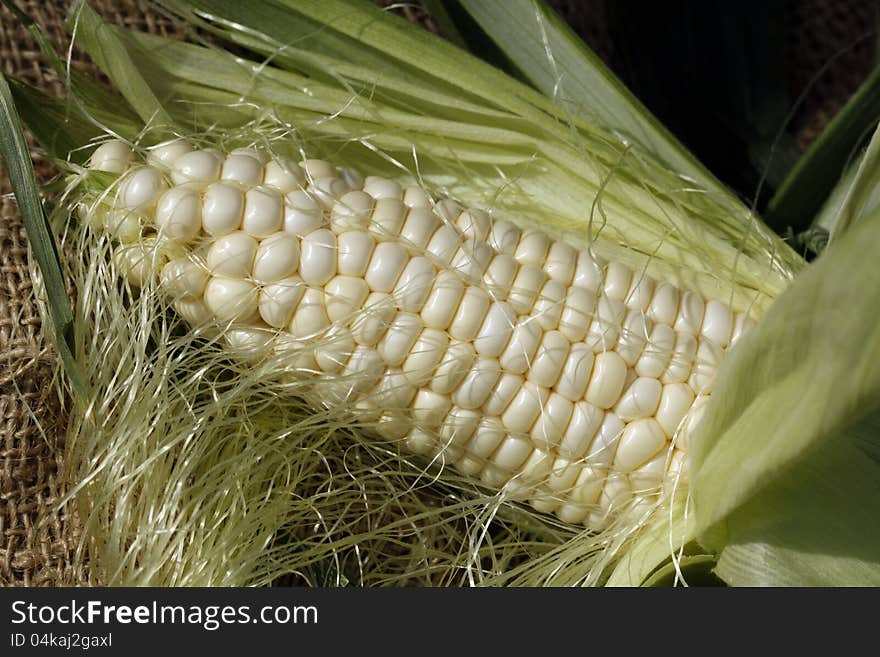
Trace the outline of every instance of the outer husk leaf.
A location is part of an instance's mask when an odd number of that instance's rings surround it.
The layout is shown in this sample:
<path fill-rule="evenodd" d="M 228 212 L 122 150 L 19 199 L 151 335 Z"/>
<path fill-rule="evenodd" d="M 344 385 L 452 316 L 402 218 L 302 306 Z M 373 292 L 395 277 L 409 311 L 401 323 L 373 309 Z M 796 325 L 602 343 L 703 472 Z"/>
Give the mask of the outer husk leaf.
<path fill-rule="evenodd" d="M 781 296 L 759 324 L 723 363 L 707 413 L 694 438 L 691 468 L 697 535 L 702 544 L 721 553 L 718 574 L 732 585 L 880 585 L 880 530 L 876 521 L 880 510 L 880 324 L 875 299 L 880 298 L 880 212 L 851 227 Z"/>

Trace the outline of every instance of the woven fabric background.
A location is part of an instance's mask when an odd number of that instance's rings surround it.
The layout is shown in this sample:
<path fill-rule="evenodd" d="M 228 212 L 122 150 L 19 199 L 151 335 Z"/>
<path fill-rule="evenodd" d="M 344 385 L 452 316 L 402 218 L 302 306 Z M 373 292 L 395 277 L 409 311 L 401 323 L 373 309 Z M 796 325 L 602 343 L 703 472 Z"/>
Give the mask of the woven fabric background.
<path fill-rule="evenodd" d="M 57 506 L 69 488 L 61 478 L 63 445 L 64 405 L 52 380 L 54 355 L 42 328 L 33 294 L 24 229 L 6 178 L 0 167 L 0 586 L 48 586 L 94 584 L 85 565 L 77 565 L 73 555 L 81 532 L 75 511 Z M 791 88 L 798 93 L 840 49 L 875 28 L 877 0 L 789 0 L 793 18 L 786 38 L 791 48 Z M 849 49 L 822 72 L 795 120 L 800 143 L 808 144 L 852 93 L 873 65 L 868 38 L 856 48 Z M 5 71 L 52 93 L 61 93 L 61 85 L 32 38 L 5 7 L 0 7 L 0 64 Z M 614 44 L 606 22 L 608 0 L 550 0 L 577 32 L 614 68 Z M 183 34 L 169 21 L 136 0 L 90 0 L 93 7 L 109 21 L 139 30 L 182 38 Z M 63 23 L 69 0 L 15 0 L 44 29 L 59 52 L 66 52 L 68 39 Z M 435 28 L 428 15 L 413 2 L 404 5 L 388 0 L 375 0 L 379 4 L 396 6 L 395 11 L 429 29 Z M 47 181 L 54 173 L 52 166 L 34 150 L 33 155 L 39 178 Z M 94 72 L 82 54 L 73 50 L 73 66 Z"/>
<path fill-rule="evenodd" d="M 71 507 L 58 508 L 69 486 L 61 479 L 63 445 L 64 405 L 52 380 L 55 356 L 41 326 L 28 267 L 28 253 L 25 232 L 6 176 L 0 167 L 0 349 L 0 585 L 41 586 L 80 585 L 92 583 L 86 566 L 77 565 L 73 555 L 81 533 L 77 515 Z M 0 62 L 3 70 L 51 93 L 60 94 L 63 88 L 33 39 L 6 7 L 0 7 Z M 134 0 L 92 0 L 92 7 L 109 20 L 141 31 L 181 36 L 172 23 Z M 63 24 L 69 1 L 18 0 L 17 4 L 43 28 L 59 52 L 66 52 L 69 40 Z M 32 153 L 39 179 L 46 180 L 56 173 L 51 164 L 34 149 Z M 95 71 L 82 54 L 74 51 L 72 61 L 76 68 Z"/>

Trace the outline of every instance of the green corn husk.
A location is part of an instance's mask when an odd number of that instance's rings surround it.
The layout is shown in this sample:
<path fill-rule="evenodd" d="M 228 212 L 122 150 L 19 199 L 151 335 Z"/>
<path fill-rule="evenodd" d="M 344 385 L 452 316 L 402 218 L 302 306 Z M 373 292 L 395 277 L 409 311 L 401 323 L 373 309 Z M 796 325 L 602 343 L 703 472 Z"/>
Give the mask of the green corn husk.
<path fill-rule="evenodd" d="M 67 111 L 33 119 L 36 134 L 113 133 L 141 148 L 176 134 L 222 148 L 254 144 L 282 155 L 324 157 L 359 170 L 422 184 L 462 202 L 545 230 L 653 275 L 714 297 L 768 321 L 725 363 L 695 449 L 692 489 L 636 526 L 594 536 L 514 505 L 445 469 L 428 468 L 325 414 L 308 414 L 295 403 L 298 391 L 273 362 L 250 368 L 228 360 L 210 336 L 188 334 L 150 286 L 136 294 L 120 283 L 107 238 L 69 222 L 66 209 L 114 184 L 77 168 L 83 151 L 72 152 L 69 186 L 53 218 L 66 246 L 83 255 L 68 268 L 80 291 L 75 315 L 76 357 L 87 378 L 86 404 L 73 416 L 67 461 L 86 528 L 83 548 L 103 584 L 255 585 L 289 574 L 307 584 L 627 584 L 680 580 L 683 567 L 719 558 L 718 574 L 729 583 L 870 582 L 880 568 L 868 551 L 877 536 L 822 544 L 824 559 L 816 560 L 809 532 L 831 512 L 848 531 L 866 524 L 837 494 L 810 523 L 792 511 L 801 495 L 841 490 L 842 456 L 810 463 L 833 442 L 851 443 L 863 459 L 852 486 L 876 509 L 869 482 L 876 473 L 876 423 L 852 409 L 878 389 L 869 367 L 847 388 L 830 391 L 838 402 L 803 432 L 795 412 L 811 383 L 806 375 L 775 386 L 798 339 L 826 350 L 800 359 L 804 372 L 833 375 L 860 353 L 836 334 L 819 308 L 802 306 L 815 294 L 843 301 L 844 272 L 871 289 L 869 268 L 838 268 L 856 249 L 869 256 L 877 241 L 869 219 L 783 294 L 806 264 L 744 206 L 689 159 L 673 160 L 674 144 L 626 134 L 596 111 L 558 104 L 449 45 L 364 2 L 351 0 L 234 2 L 165 0 L 164 8 L 252 54 L 237 56 L 215 45 L 183 44 L 105 24 L 84 4 L 70 16 L 74 37 L 111 79 L 126 109 L 109 111 L 108 96 L 81 80 L 71 80 Z M 851 312 L 842 334 L 875 341 L 861 313 Z M 767 458 L 762 468 L 738 472 L 756 450 Z M 641 129 L 652 130 L 641 106 L 628 104 Z M 815 318 L 789 330 L 791 312 Z M 36 92 L 20 87 L 17 102 L 34 102 Z M 611 78 L 595 61 L 585 61 L 595 75 Z M 755 530 L 746 520 L 750 513 L 762 519 Z"/>

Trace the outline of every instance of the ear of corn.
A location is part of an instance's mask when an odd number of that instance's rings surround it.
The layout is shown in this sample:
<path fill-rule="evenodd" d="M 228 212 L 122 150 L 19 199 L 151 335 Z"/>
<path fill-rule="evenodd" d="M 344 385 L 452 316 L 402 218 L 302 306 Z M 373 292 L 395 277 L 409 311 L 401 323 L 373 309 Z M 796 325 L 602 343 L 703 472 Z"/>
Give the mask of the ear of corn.
<path fill-rule="evenodd" d="M 120 174 L 105 227 L 120 241 L 115 258 L 136 286 L 157 275 L 178 312 L 192 324 L 214 326 L 239 358 L 257 361 L 273 353 L 291 360 L 292 375 L 314 380 L 313 403 L 344 411 L 411 452 L 439 461 L 564 520 L 600 530 L 623 513 L 652 507 L 676 485 L 684 489 L 684 462 L 690 428 L 714 386 L 716 369 L 724 353 L 747 331 L 753 321 L 722 303 L 676 287 L 533 230 L 523 231 L 506 221 L 380 177 L 361 178 L 356 172 L 319 160 L 269 159 L 256 150 L 195 150 L 178 140 L 149 151 L 151 166 L 135 161 L 127 144 L 110 140 L 94 151 L 91 168 Z"/>

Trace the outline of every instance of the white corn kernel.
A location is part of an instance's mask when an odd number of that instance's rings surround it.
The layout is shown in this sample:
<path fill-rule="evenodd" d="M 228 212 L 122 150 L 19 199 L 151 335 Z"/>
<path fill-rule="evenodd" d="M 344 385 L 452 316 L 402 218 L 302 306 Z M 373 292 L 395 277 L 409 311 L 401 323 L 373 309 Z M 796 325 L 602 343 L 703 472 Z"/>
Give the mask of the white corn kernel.
<path fill-rule="evenodd" d="M 437 201 L 434 206 L 434 210 L 443 221 L 448 224 L 455 225 L 457 219 L 462 212 L 462 208 L 457 202 L 452 199 L 445 198 Z"/>
<path fill-rule="evenodd" d="M 482 408 L 483 413 L 487 415 L 496 417 L 502 415 L 524 383 L 524 378 L 520 375 L 507 372 L 502 373 Z"/>
<path fill-rule="evenodd" d="M 528 380 L 542 387 L 550 388 L 554 386 L 558 380 L 568 357 L 571 345 L 560 331 L 546 331 L 543 336 L 527 375 Z"/>
<path fill-rule="evenodd" d="M 575 342 L 583 340 L 586 336 L 593 319 L 597 298 L 595 293 L 585 288 L 573 286 L 568 288 L 559 323 L 559 329 L 570 341 Z"/>
<path fill-rule="evenodd" d="M 330 213 L 330 225 L 332 230 L 338 234 L 353 230 L 366 230 L 370 223 L 373 206 L 373 198 L 365 192 L 359 191 L 351 191 L 342 196 L 333 206 Z"/>
<path fill-rule="evenodd" d="M 405 248 L 397 242 L 379 242 L 374 250 L 365 275 L 365 279 L 372 291 L 390 293 L 393 289 L 410 258 Z"/>
<path fill-rule="evenodd" d="M 618 513 L 629 503 L 632 498 L 632 490 L 628 479 L 625 475 L 616 473 L 610 473 L 607 477 L 601 494 L 598 501 L 601 511 L 601 516 L 597 517 L 595 522 L 607 522 L 613 513 Z"/>
<path fill-rule="evenodd" d="M 363 305 L 363 312 L 356 314 L 352 327 L 353 336 L 357 343 L 364 346 L 374 346 L 383 336 L 396 312 L 395 304 L 392 297 L 386 293 L 378 293 L 374 292 L 369 295 Z"/>
<path fill-rule="evenodd" d="M 296 190 L 288 193 L 285 197 L 283 227 L 285 231 L 302 237 L 324 226 L 323 210 L 317 200 L 307 192 L 302 190 Z"/>
<path fill-rule="evenodd" d="M 596 504 L 604 486 L 607 474 L 604 470 L 592 467 L 588 465 L 584 465 L 581 469 L 569 493 L 569 498 L 577 504 L 591 506 Z"/>
<path fill-rule="evenodd" d="M 403 202 L 394 198 L 379 198 L 375 203 L 368 227 L 369 231 L 380 241 L 397 239 L 400 234 L 407 213 L 407 209 Z"/>
<path fill-rule="evenodd" d="M 338 322 L 350 320 L 362 309 L 369 295 L 369 289 L 363 278 L 349 276 L 337 275 L 326 284 L 324 290 L 327 315 L 331 322 Z"/>
<path fill-rule="evenodd" d="M 263 173 L 263 168 L 260 161 L 249 155 L 242 153 L 233 153 L 226 158 L 222 165 L 221 176 L 221 180 L 229 182 L 235 182 L 245 186 L 254 186 L 262 183 Z"/>
<path fill-rule="evenodd" d="M 303 170 L 307 179 L 311 182 L 324 178 L 336 178 L 338 174 L 337 168 L 327 161 L 317 159 L 306 159 L 298 164 Z"/>
<path fill-rule="evenodd" d="M 245 195 L 245 206 L 242 227 L 245 232 L 257 238 L 264 238 L 280 230 L 283 224 L 283 208 L 282 197 L 276 190 L 266 187 L 256 187 L 247 191 Z"/>
<path fill-rule="evenodd" d="M 392 180 L 377 176 L 369 176 L 364 180 L 363 190 L 368 194 L 375 199 L 384 198 L 402 199 L 402 189 L 399 184 Z"/>
<path fill-rule="evenodd" d="M 457 470 L 466 475 L 473 477 L 478 477 L 486 465 L 485 460 L 471 455 L 468 451 L 464 451 L 460 453 L 459 458 L 455 460 L 455 466 Z"/>
<path fill-rule="evenodd" d="M 178 299 L 172 304 L 177 313 L 187 322 L 190 327 L 195 328 L 205 325 L 215 320 L 210 311 L 201 299 Z"/>
<path fill-rule="evenodd" d="M 266 163 L 269 158 L 263 151 L 253 147 L 239 147 L 231 150 L 227 155 L 234 155 L 238 156 L 242 155 L 247 156 L 257 161 L 262 165 Z"/>
<path fill-rule="evenodd" d="M 588 331 L 586 342 L 596 352 L 608 351 L 614 348 L 617 344 L 622 324 L 626 315 L 626 308 L 622 301 L 604 295 L 599 298 L 595 315 Z"/>
<path fill-rule="evenodd" d="M 426 457 L 436 452 L 437 445 L 437 441 L 434 435 L 417 427 L 412 429 L 405 438 L 403 444 L 406 450 L 411 453 L 421 456 Z M 445 457 L 445 453 L 441 456 Z"/>
<path fill-rule="evenodd" d="M 462 237 L 458 231 L 452 226 L 443 224 L 434 232 L 427 246 L 426 253 L 431 255 L 439 266 L 446 267 L 450 264 L 452 260 L 462 243 Z"/>
<path fill-rule="evenodd" d="M 113 256 L 114 262 L 132 285 L 142 287 L 155 278 L 155 272 L 160 271 L 167 259 L 166 255 L 154 238 L 148 238 L 116 250 Z"/>
<path fill-rule="evenodd" d="M 461 383 L 452 394 L 452 399 L 456 406 L 466 409 L 476 409 L 482 406 L 490 396 L 500 376 L 500 367 L 497 360 L 488 358 L 476 358 L 470 370 L 465 376 Z"/>
<path fill-rule="evenodd" d="M 354 349 L 351 357 L 343 370 L 342 375 L 347 383 L 342 398 L 344 400 L 349 399 L 372 388 L 377 384 L 385 370 L 385 366 L 377 352 L 372 347 L 358 346 Z"/>
<path fill-rule="evenodd" d="M 233 186 L 223 183 L 213 183 L 206 188 L 202 211 L 202 226 L 207 233 L 213 236 L 222 236 L 237 230 L 241 227 L 244 209 L 244 196 L 242 192 Z"/>
<path fill-rule="evenodd" d="M 257 242 L 250 236 L 243 232 L 237 231 L 216 239 L 211 245 L 206 256 L 207 267 L 213 275 L 218 276 L 244 278 L 250 276 L 257 249 Z"/>
<path fill-rule="evenodd" d="M 623 420 L 627 422 L 652 416 L 657 409 L 661 396 L 663 388 L 662 384 L 655 378 L 640 377 L 635 379 L 626 389 L 614 408 L 614 412 Z"/>
<path fill-rule="evenodd" d="M 404 312 L 398 312 L 391 322 L 386 332 L 377 345 L 377 349 L 384 362 L 391 367 L 398 367 L 402 365 L 410 353 L 419 334 L 422 329 L 422 323 L 418 315 Z"/>
<path fill-rule="evenodd" d="M 303 237 L 300 249 L 300 263 L 299 267 L 300 275 L 307 284 L 315 286 L 321 286 L 325 284 L 336 274 L 337 252 L 336 235 L 328 229 L 318 229 Z"/>
<path fill-rule="evenodd" d="M 567 288 L 559 282 L 552 280 L 547 280 L 543 286 L 533 308 L 532 313 L 544 330 L 549 331 L 558 328 L 566 298 Z"/>
<path fill-rule="evenodd" d="M 624 472 L 630 472 L 646 463 L 658 453 L 666 443 L 666 436 L 658 423 L 652 418 L 645 418 L 631 422 L 623 429 L 615 455 L 614 460 L 615 467 Z"/>
<path fill-rule="evenodd" d="M 465 446 L 465 449 L 468 454 L 479 459 L 484 460 L 488 459 L 506 436 L 506 432 L 502 424 L 495 418 L 487 418 L 483 417 L 480 421 L 469 441 Z"/>
<path fill-rule="evenodd" d="M 100 145 L 93 153 L 90 159 L 89 165 L 89 169 L 105 171 L 118 174 L 122 174 L 128 168 L 132 158 L 132 152 L 130 147 L 126 143 L 119 140 L 111 140 Z"/>
<path fill-rule="evenodd" d="M 437 329 L 444 330 L 450 326 L 464 294 L 464 284 L 455 274 L 446 270 L 441 270 L 436 277 L 430 294 L 421 311 L 421 316 L 426 326 Z"/>
<path fill-rule="evenodd" d="M 547 279 L 546 273 L 539 268 L 529 265 L 525 265 L 520 267 L 514 280 L 513 285 L 508 296 L 508 301 L 518 314 L 526 314 L 532 312 L 539 294 Z"/>
<path fill-rule="evenodd" d="M 204 300 L 206 305 L 220 322 L 234 321 L 247 322 L 257 313 L 257 291 L 253 283 L 237 278 L 230 278 L 214 277 L 208 282 L 204 291 Z"/>
<path fill-rule="evenodd" d="M 484 242 L 476 242 L 471 240 L 463 243 L 458 249 L 452 259 L 449 267 L 467 282 L 473 284 L 478 283 L 482 278 L 493 256 L 491 248 Z"/>
<path fill-rule="evenodd" d="M 325 177 L 310 181 L 306 188 L 309 193 L 317 200 L 323 209 L 328 210 L 344 195 L 351 190 L 347 184 L 343 179 L 336 177 Z"/>
<path fill-rule="evenodd" d="M 490 301 L 488 294 L 481 288 L 470 286 L 465 289 L 463 297 L 448 329 L 450 335 L 457 340 L 469 341 L 475 338 L 488 312 Z"/>
<path fill-rule="evenodd" d="M 210 183 L 215 181 L 219 178 L 222 161 L 216 151 L 206 149 L 193 151 L 182 155 L 175 160 L 171 170 L 171 178 L 173 183 L 177 185 L 187 183 Z"/>
<path fill-rule="evenodd" d="M 120 192 L 121 207 L 127 209 L 145 211 L 153 207 L 163 192 L 167 189 L 167 185 L 159 172 L 152 168 L 144 167 L 136 170 L 127 177 L 123 183 Z"/>
<path fill-rule="evenodd" d="M 629 291 L 633 276 L 632 270 L 624 264 L 615 261 L 611 261 L 606 265 L 603 291 L 606 296 L 610 298 L 620 300 L 622 303 L 626 298 L 626 296 Z"/>
<path fill-rule="evenodd" d="M 508 303 L 502 302 L 492 302 L 474 341 L 474 346 L 478 354 L 486 357 L 497 358 L 501 356 L 510 341 L 517 318 L 515 313 Z"/>
<path fill-rule="evenodd" d="M 612 351 L 606 351 L 598 354 L 595 358 L 593 369 L 585 397 L 586 401 L 604 410 L 610 408 L 616 403 L 620 396 L 626 379 L 627 367 L 620 355 Z"/>
<path fill-rule="evenodd" d="M 652 299 L 655 285 L 654 281 L 643 272 L 636 272 L 633 277 L 633 280 L 625 298 L 625 305 L 632 310 L 636 310 L 645 313 Z"/>
<path fill-rule="evenodd" d="M 559 455 L 573 461 L 581 459 L 586 455 L 601 425 L 605 415 L 603 411 L 585 401 L 580 401 L 574 404 L 568 426 L 558 448 Z"/>
<path fill-rule="evenodd" d="M 439 219 L 430 208 L 414 208 L 408 211 L 401 233 L 401 238 L 407 242 L 409 246 L 418 251 L 424 251 L 433 235 L 441 224 Z"/>
<path fill-rule="evenodd" d="M 566 432 L 570 420 L 573 412 L 574 404 L 570 401 L 557 393 L 550 393 L 546 403 L 530 432 L 532 440 L 537 448 L 548 451 L 556 450 Z"/>
<path fill-rule="evenodd" d="M 695 337 L 689 333 L 677 333 L 674 349 L 668 365 L 664 373 L 661 377 L 661 382 L 665 384 L 667 383 L 682 382 L 686 381 L 690 375 L 697 350 L 697 341 Z"/>
<path fill-rule="evenodd" d="M 584 397 L 593 367 L 594 355 L 591 349 L 585 343 L 577 342 L 572 344 L 555 387 L 556 392 L 574 402 Z"/>
<path fill-rule="evenodd" d="M 306 288 L 302 297 L 294 312 L 289 324 L 289 330 L 293 337 L 299 339 L 307 339 L 314 338 L 330 324 L 326 311 L 323 291 L 315 288 Z"/>
<path fill-rule="evenodd" d="M 549 391 L 545 388 L 538 386 L 530 381 L 526 381 L 523 386 L 505 410 L 502 416 L 502 421 L 510 433 L 528 433 L 531 429 L 549 398 Z"/>
<path fill-rule="evenodd" d="M 278 232 L 264 239 L 258 246 L 253 265 L 253 278 L 259 282 L 270 283 L 290 276 L 296 272 L 299 265 L 300 252 L 298 238 L 286 232 Z"/>
<path fill-rule="evenodd" d="M 622 324 L 616 350 L 630 368 L 635 365 L 641 356 L 649 337 L 652 328 L 651 321 L 640 311 L 630 311 Z"/>
<path fill-rule="evenodd" d="M 425 257 L 417 256 L 410 259 L 397 281 L 393 290 L 393 295 L 400 309 L 409 312 L 419 312 L 424 305 L 436 276 L 436 269 L 430 260 Z"/>
<path fill-rule="evenodd" d="M 344 328 L 335 328 L 330 334 L 322 338 L 321 342 L 315 348 L 315 361 L 319 369 L 326 373 L 337 373 L 342 370 L 350 358 L 356 346 L 350 332 Z"/>
<path fill-rule="evenodd" d="M 596 466 L 608 467 L 612 464 L 621 434 L 626 425 L 615 413 L 609 411 L 604 414 L 602 421 L 587 452 L 586 459 L 591 465 Z"/>
<path fill-rule="evenodd" d="M 545 232 L 534 230 L 526 230 L 522 235 L 515 251 L 514 256 L 518 262 L 524 265 L 529 265 L 537 268 L 542 269 L 548 254 L 551 242 L 549 237 Z"/>
<path fill-rule="evenodd" d="M 370 402 L 377 408 L 384 412 L 393 411 L 401 411 L 407 409 L 416 394 L 416 390 L 399 370 L 388 370 L 370 395 Z"/>
<path fill-rule="evenodd" d="M 506 254 L 499 254 L 494 256 L 488 266 L 483 278 L 483 282 L 492 298 L 498 301 L 502 301 L 506 300 L 511 288 L 519 266 L 515 259 L 511 256 Z"/>
<path fill-rule="evenodd" d="M 302 298 L 306 288 L 305 284 L 299 276 L 292 276 L 264 286 L 260 291 L 258 304 L 260 316 L 267 324 L 275 328 L 285 328 L 289 323 L 294 311 Z"/>
<path fill-rule="evenodd" d="M 286 194 L 295 190 L 301 189 L 306 182 L 303 172 L 296 164 L 284 158 L 270 160 L 265 166 L 262 184 L 268 187 L 274 188 L 282 194 Z"/>
<path fill-rule="evenodd" d="M 192 147 L 188 142 L 178 139 L 159 144 L 149 149 L 147 156 L 147 162 L 150 166 L 167 169 L 172 168 L 175 163 L 179 158 L 193 151 Z"/>
<path fill-rule="evenodd" d="M 667 325 L 672 327 L 675 321 L 678 311 L 680 294 L 678 289 L 674 286 L 668 283 L 659 283 L 655 288 L 647 314 L 654 322 Z"/>
<path fill-rule="evenodd" d="M 630 473 L 629 479 L 633 489 L 636 494 L 652 494 L 658 491 L 662 484 L 666 474 L 667 466 L 667 462 L 669 458 L 668 449 L 661 449 L 653 458 L 638 467 Z"/>
<path fill-rule="evenodd" d="M 451 446 L 458 446 L 465 445 L 473 435 L 483 415 L 475 411 L 452 407 L 452 408 L 442 422 L 439 434 L 444 445 Z"/>
<path fill-rule="evenodd" d="M 138 211 L 112 210 L 106 213 L 104 220 L 104 225 L 108 231 L 124 244 L 128 244 L 136 242 L 141 239 L 143 218 Z"/>
<path fill-rule="evenodd" d="M 164 291 L 175 299 L 199 299 L 202 295 L 208 280 L 208 274 L 203 266 L 187 258 L 181 258 L 170 261 L 163 267 L 160 278 Z"/>
<path fill-rule="evenodd" d="M 500 444 L 490 458 L 490 462 L 502 470 L 508 473 L 515 473 L 525 463 L 534 448 L 531 442 L 525 439 L 516 436 L 506 435 Z"/>
<path fill-rule="evenodd" d="M 700 331 L 701 336 L 706 339 L 711 341 L 721 348 L 725 348 L 729 345 L 733 326 L 733 316 L 729 307 L 719 301 L 713 300 L 709 300 L 706 304 L 705 312 L 702 325 Z"/>
<path fill-rule="evenodd" d="M 493 223 L 487 240 L 490 246 L 498 253 L 512 256 L 514 255 L 521 236 L 521 232 L 515 225 L 503 220 L 496 220 Z"/>
<path fill-rule="evenodd" d="M 741 338 L 745 334 L 754 327 L 755 322 L 744 313 L 740 313 L 736 315 L 733 326 L 730 342 L 730 346 L 735 345 Z"/>
<path fill-rule="evenodd" d="M 545 480 L 552 470 L 554 458 L 550 453 L 535 449 L 529 456 L 516 478 L 520 484 L 527 485 L 533 485 Z"/>
<path fill-rule="evenodd" d="M 593 258 L 589 251 L 579 251 L 572 285 L 584 288 L 591 291 L 596 295 L 601 291 L 603 275 L 603 263 Z"/>
<path fill-rule="evenodd" d="M 659 379 L 667 367 L 675 345 L 676 335 L 672 328 L 664 324 L 655 324 L 651 330 L 650 338 L 636 364 L 635 371 L 640 376 L 655 378 Z"/>
<path fill-rule="evenodd" d="M 485 212 L 474 209 L 461 211 L 454 223 L 461 232 L 465 239 L 485 243 L 488 237 L 491 226 L 491 221 L 489 217 Z"/>
<path fill-rule="evenodd" d="M 671 383 L 663 386 L 658 407 L 655 414 L 655 418 L 668 438 L 672 438 L 694 401 L 694 392 L 686 383 Z"/>
<path fill-rule="evenodd" d="M 688 380 L 690 387 L 698 394 L 710 394 L 713 389 L 717 370 L 723 356 L 723 349 L 708 338 L 700 341 L 698 347 L 692 372 Z"/>
<path fill-rule="evenodd" d="M 543 336 L 543 331 L 535 319 L 531 317 L 520 317 L 513 330 L 512 335 L 505 350 L 499 358 L 503 369 L 512 373 L 522 374 L 528 371 L 532 364 L 536 352 Z"/>
<path fill-rule="evenodd" d="M 238 358 L 250 362 L 256 362 L 263 358 L 269 351 L 274 334 L 270 331 L 259 329 L 237 327 L 225 331 L 223 337 L 229 350 Z"/>
<path fill-rule="evenodd" d="M 415 207 L 430 208 L 433 206 L 433 201 L 422 188 L 415 186 L 409 186 L 404 190 L 403 197 L 404 204 L 409 208 L 417 208 Z"/>
<path fill-rule="evenodd" d="M 571 285 L 574 275 L 578 253 L 573 247 L 561 241 L 554 241 L 551 246 L 545 263 L 543 268 L 550 278 L 560 283 L 565 286 Z"/>
<path fill-rule="evenodd" d="M 420 334 L 403 364 L 402 369 L 404 373 L 413 385 L 420 387 L 427 385 L 433 375 L 436 368 L 449 345 L 449 339 L 445 332 L 429 328 L 425 328 Z"/>
<path fill-rule="evenodd" d="M 188 241 L 197 235 L 201 227 L 201 200 L 199 195 L 195 190 L 180 185 L 164 192 L 159 199 L 154 216 L 156 226 L 161 236 L 168 239 Z"/>
<path fill-rule="evenodd" d="M 375 246 L 374 238 L 368 233 L 363 231 L 347 231 L 337 237 L 337 253 L 338 257 L 337 268 L 339 273 L 347 276 L 364 277 Z"/>
<path fill-rule="evenodd" d="M 426 389 L 419 389 L 412 404 L 412 419 L 421 429 L 435 430 L 440 427 L 449 412 L 451 408 L 451 401 L 447 395 L 442 395 Z"/>
<path fill-rule="evenodd" d="M 683 332 L 698 336 L 704 319 L 705 303 L 702 297 L 698 294 L 693 292 L 687 291 L 682 295 L 680 304 L 673 328 L 677 332 Z"/>
<path fill-rule="evenodd" d="M 460 384 L 470 369 L 475 358 L 475 353 L 472 346 L 466 343 L 458 342 L 451 344 L 442 357 L 430 385 L 432 390 L 440 394 L 451 394 Z"/>
<path fill-rule="evenodd" d="M 561 457 L 557 457 L 554 461 L 550 475 L 547 481 L 547 486 L 553 491 L 557 493 L 567 493 L 571 491 L 580 473 L 582 468 L 581 464 L 575 463 Z"/>

